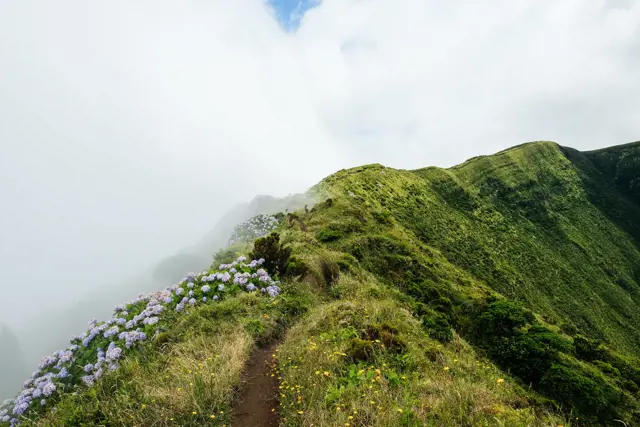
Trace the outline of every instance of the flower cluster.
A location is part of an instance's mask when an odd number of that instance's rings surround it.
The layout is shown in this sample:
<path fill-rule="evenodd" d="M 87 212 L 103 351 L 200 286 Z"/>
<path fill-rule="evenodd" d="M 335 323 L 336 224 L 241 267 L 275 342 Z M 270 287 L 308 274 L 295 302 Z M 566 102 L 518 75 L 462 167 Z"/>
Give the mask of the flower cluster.
<path fill-rule="evenodd" d="M 231 245 L 237 242 L 249 242 L 266 235 L 278 228 L 279 220 L 273 216 L 269 215 L 259 214 L 236 226 L 229 240 L 228 244 Z"/>
<path fill-rule="evenodd" d="M 20 424 L 22 418 L 45 408 L 64 392 L 72 392 L 79 386 L 93 386 L 105 373 L 118 369 L 118 363 L 125 356 L 125 352 L 162 330 L 166 330 L 163 320 L 165 311 L 181 312 L 199 304 L 213 303 L 238 292 L 252 292 L 257 291 L 275 298 L 280 292 L 280 287 L 261 266 L 265 259 L 247 261 L 247 257 L 241 257 L 230 264 L 223 264 L 215 271 L 206 271 L 199 274 L 190 273 L 178 283 L 163 290 L 146 295 L 140 295 L 126 305 L 117 306 L 111 319 L 100 323 L 94 319 L 90 321 L 86 332 L 72 338 L 68 347 L 43 358 L 31 378 L 25 381 L 23 389 L 17 397 L 0 404 L 0 424 L 8 423 L 12 427 Z"/>

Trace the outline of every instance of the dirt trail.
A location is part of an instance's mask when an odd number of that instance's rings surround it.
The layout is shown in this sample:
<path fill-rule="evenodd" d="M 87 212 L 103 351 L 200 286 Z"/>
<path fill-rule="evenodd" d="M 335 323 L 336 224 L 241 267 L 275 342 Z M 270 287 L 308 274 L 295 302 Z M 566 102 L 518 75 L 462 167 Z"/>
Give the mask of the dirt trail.
<path fill-rule="evenodd" d="M 252 356 L 245 374 L 244 383 L 239 400 L 234 411 L 232 427 L 277 427 L 279 423 L 277 413 L 271 409 L 277 408 L 278 382 L 275 376 L 271 377 L 273 362 L 272 355 L 275 351 L 276 342 L 264 348 L 258 348 Z"/>

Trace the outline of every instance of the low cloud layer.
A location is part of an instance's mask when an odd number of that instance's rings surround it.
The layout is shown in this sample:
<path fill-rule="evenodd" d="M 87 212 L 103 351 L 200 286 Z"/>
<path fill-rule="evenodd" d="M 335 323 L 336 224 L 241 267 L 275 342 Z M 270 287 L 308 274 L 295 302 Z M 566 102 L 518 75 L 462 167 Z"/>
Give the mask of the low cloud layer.
<path fill-rule="evenodd" d="M 522 0 L 481 2 L 405 0 L 327 0 L 305 13 L 296 32 L 281 28 L 270 5 L 256 0 L 213 1 L 119 0 L 107 2 L 24 0 L 4 0 L 0 5 L 0 283 L 2 294 L 0 321 L 18 327 L 27 317 L 55 308 L 76 297 L 132 276 L 180 248 L 198 241 L 232 204 L 261 193 L 280 195 L 303 190 L 339 168 L 374 162 L 400 168 L 415 168 L 430 165 L 448 166 L 525 141 L 547 139 L 584 150 L 640 139 L 640 84 L 640 0 Z"/>

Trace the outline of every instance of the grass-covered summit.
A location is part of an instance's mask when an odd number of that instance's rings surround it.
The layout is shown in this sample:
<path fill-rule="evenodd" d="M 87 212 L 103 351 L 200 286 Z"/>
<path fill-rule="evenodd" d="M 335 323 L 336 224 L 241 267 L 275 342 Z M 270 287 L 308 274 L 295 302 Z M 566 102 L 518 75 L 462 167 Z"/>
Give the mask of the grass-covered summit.
<path fill-rule="evenodd" d="M 94 425 L 125 426 L 232 425 L 243 395 L 243 374 L 256 346 L 274 345 L 271 367 L 264 374 L 277 379 L 268 401 L 283 426 L 539 426 L 640 425 L 640 185 L 640 142 L 591 152 L 581 152 L 546 141 L 518 146 L 491 156 L 477 157 L 451 169 L 427 168 L 409 172 L 373 165 L 340 171 L 317 184 L 307 195 L 318 203 L 296 212 L 256 218 L 237 228 L 228 248 L 217 253 L 211 269 L 118 310 L 108 324 L 96 322 L 68 348 L 53 356 L 15 400 L 0 410 L 0 419 L 14 424 L 51 426 Z M 222 279 L 237 281 L 231 292 L 202 301 Z M 105 367 L 96 378 L 94 357 L 101 357 Z M 84 345 L 95 327 L 101 330 Z M 41 399 L 46 384 L 48 397 Z"/>

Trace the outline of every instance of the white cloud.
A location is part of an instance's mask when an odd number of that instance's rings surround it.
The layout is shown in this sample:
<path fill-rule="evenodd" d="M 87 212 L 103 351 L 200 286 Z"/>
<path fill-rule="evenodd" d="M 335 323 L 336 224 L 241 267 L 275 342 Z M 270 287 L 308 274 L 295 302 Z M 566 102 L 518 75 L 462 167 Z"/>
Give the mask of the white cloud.
<path fill-rule="evenodd" d="M 379 161 L 401 167 L 417 167 L 428 164 L 451 165 L 475 154 L 486 153 L 528 140 L 553 139 L 563 144 L 585 149 L 631 141 L 640 136 L 640 125 L 637 121 L 639 86 L 635 81 L 638 77 L 640 1 L 618 3 L 615 8 L 603 1 L 499 1 L 481 2 L 368 1 L 327 0 L 307 14 L 296 36 L 296 42 L 311 70 L 310 83 L 319 91 L 317 102 L 327 126 L 345 147 L 358 147 L 357 158 L 367 161 Z M 554 109 L 555 115 L 544 117 L 539 112 Z"/>
<path fill-rule="evenodd" d="M 0 214 L 0 286 L 3 292 L 2 317 L 16 317 L 31 303 L 64 301 L 74 290 L 115 281 L 200 238 L 230 203 L 261 193 L 282 194 L 302 190 L 338 168 L 373 162 L 407 168 L 458 163 L 469 157 L 530 140 L 549 139 L 584 150 L 639 139 L 640 9 L 639 0 L 521 0 L 476 2 L 408 0 L 328 0 L 306 13 L 297 32 L 289 34 L 279 27 L 269 7 L 257 0 L 126 1 L 92 2 L 77 0 L 6 0 L 0 3 Z"/>

